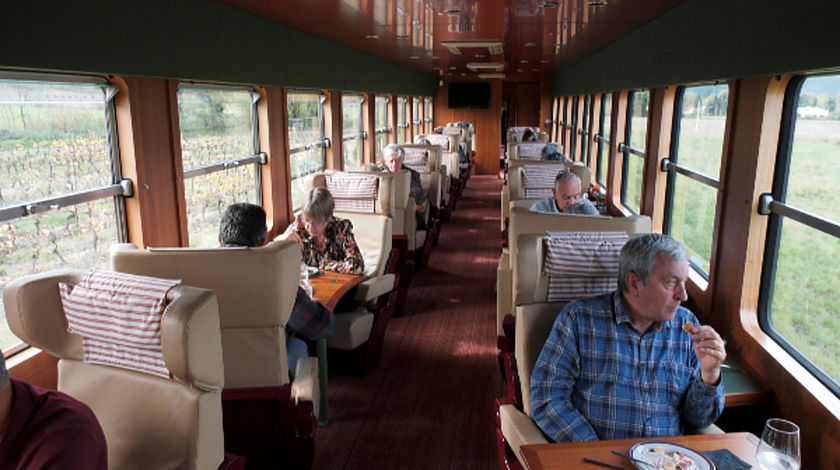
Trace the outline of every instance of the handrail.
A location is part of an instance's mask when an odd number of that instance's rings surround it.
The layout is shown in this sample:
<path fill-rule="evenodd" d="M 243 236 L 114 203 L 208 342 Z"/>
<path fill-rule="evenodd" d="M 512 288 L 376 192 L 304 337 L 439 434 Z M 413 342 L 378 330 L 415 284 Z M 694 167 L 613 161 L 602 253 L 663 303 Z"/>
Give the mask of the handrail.
<path fill-rule="evenodd" d="M 365 139 L 367 138 L 367 132 L 363 130 L 352 133 L 343 135 L 342 140 L 344 141 L 353 140 L 358 138 Z"/>
<path fill-rule="evenodd" d="M 840 225 L 827 219 L 801 210 L 774 200 L 772 195 L 768 193 L 764 193 L 759 197 L 758 212 L 761 215 L 768 215 L 774 213 L 784 217 L 788 217 L 810 227 L 840 239 Z"/>
<path fill-rule="evenodd" d="M 621 152 L 627 151 L 627 152 L 640 157 L 645 157 L 645 151 L 630 146 L 623 142 L 618 144 L 618 151 Z"/>
<path fill-rule="evenodd" d="M 225 170 L 243 165 L 252 164 L 258 164 L 263 165 L 267 163 L 267 155 L 263 152 L 247 156 L 242 158 L 224 161 L 205 165 L 184 170 L 184 178 L 187 179 L 212 173 Z"/>
<path fill-rule="evenodd" d="M 315 148 L 329 148 L 330 144 L 329 138 L 325 138 L 320 141 L 317 141 L 305 144 L 301 144 L 290 148 L 288 153 L 293 154 L 311 150 Z"/>
<path fill-rule="evenodd" d="M 61 208 L 114 196 L 132 197 L 134 193 L 132 180 L 124 179 L 118 183 L 47 198 L 6 207 L 0 209 L 0 222 L 3 222 L 52 210 L 57 210 Z"/>
<path fill-rule="evenodd" d="M 600 134 L 595 134 L 593 138 L 594 141 L 597 142 L 603 142 L 608 144 L 610 142 L 609 138 L 604 136 Z"/>
<path fill-rule="evenodd" d="M 672 170 L 691 179 L 716 189 L 719 189 L 719 181 L 716 179 L 672 162 L 668 158 L 662 159 L 661 167 L 661 171 L 667 172 Z"/>
<path fill-rule="evenodd" d="M 377 135 L 386 133 L 390 133 L 392 130 L 391 126 L 384 126 L 375 129 L 375 132 Z"/>

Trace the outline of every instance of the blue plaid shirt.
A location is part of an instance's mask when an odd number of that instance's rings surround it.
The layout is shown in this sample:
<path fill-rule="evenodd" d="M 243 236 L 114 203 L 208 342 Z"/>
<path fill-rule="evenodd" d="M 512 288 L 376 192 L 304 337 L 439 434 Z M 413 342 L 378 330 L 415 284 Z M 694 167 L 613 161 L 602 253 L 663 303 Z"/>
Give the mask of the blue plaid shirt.
<path fill-rule="evenodd" d="M 701 378 L 692 338 L 681 326 L 688 321 L 698 324 L 694 314 L 680 306 L 674 318 L 643 334 L 634 329 L 622 303 L 620 291 L 572 302 L 559 314 L 532 372 L 530 389 L 533 417 L 543 432 L 556 441 L 574 441 L 679 435 L 683 433 L 685 424 L 704 427 L 714 422 L 724 409 L 724 391 L 722 380 L 715 386 L 705 384 Z"/>

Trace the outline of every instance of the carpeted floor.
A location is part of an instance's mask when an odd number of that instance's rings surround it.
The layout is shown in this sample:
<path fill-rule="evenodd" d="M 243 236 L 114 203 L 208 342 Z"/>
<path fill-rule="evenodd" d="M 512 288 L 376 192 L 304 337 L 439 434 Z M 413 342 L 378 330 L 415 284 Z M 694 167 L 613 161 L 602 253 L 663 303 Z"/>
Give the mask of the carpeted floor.
<path fill-rule="evenodd" d="M 502 382 L 496 362 L 495 329 L 495 280 L 499 251 L 499 196 L 501 182 L 496 175 L 472 176 L 448 224 L 443 225 L 438 246 L 433 251 L 427 268 L 416 273 L 409 291 L 406 316 L 391 319 L 386 336 L 382 361 L 378 368 L 363 378 L 330 374 L 329 390 L 331 423 L 317 431 L 314 469 L 497 469 L 495 445 L 493 399 L 502 395 Z"/>

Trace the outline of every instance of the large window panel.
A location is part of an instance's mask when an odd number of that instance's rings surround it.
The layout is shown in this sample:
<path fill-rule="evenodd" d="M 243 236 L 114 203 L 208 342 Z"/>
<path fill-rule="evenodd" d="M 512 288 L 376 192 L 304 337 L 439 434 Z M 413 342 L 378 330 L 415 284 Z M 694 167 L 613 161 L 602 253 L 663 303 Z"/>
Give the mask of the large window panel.
<path fill-rule="evenodd" d="M 406 142 L 407 134 L 407 130 L 409 126 L 407 114 L 407 100 L 403 97 L 399 97 L 397 100 L 397 143 L 401 144 Z"/>
<path fill-rule="evenodd" d="M 361 95 L 342 95 L 342 102 L 343 130 L 343 162 L 345 170 L 357 170 L 363 165 L 364 147 L 364 140 L 363 121 L 362 117 L 363 109 L 362 105 L 364 100 Z"/>
<path fill-rule="evenodd" d="M 621 200 L 623 205 L 635 213 L 640 213 L 646 135 L 649 99 L 649 91 L 634 91 L 630 93 L 627 111 L 627 123 L 625 139 L 625 144 L 621 146 L 624 160 L 621 193 Z"/>
<path fill-rule="evenodd" d="M 422 122 L 420 114 L 420 102 L 421 98 L 417 97 L 412 99 L 412 125 L 413 135 L 416 136 L 421 134 L 421 126 Z"/>
<path fill-rule="evenodd" d="M 389 124 L 389 105 L 390 99 L 387 97 L 381 97 L 377 96 L 375 99 L 375 119 L 376 123 L 375 127 L 376 137 L 376 157 L 377 161 L 381 161 L 381 155 L 382 149 L 389 143 L 389 136 L 392 131 L 392 128 Z"/>
<path fill-rule="evenodd" d="M 840 317 L 836 308 L 840 303 L 840 265 L 836 261 L 840 255 L 840 196 L 835 189 L 840 169 L 840 111 L 837 100 L 840 95 L 840 75 L 793 79 L 789 88 L 773 192 L 764 202 L 762 213 L 770 213 L 761 296 L 759 320 L 763 328 L 836 394 L 840 395 Z"/>
<path fill-rule="evenodd" d="M 432 108 L 432 98 L 424 98 L 424 133 L 428 134 L 432 133 L 433 129 Z"/>
<path fill-rule="evenodd" d="M 199 247 L 218 246 L 218 227 L 224 210 L 232 203 L 245 202 L 260 204 L 260 181 L 256 111 L 256 104 L 260 94 L 249 88 L 219 87 L 181 84 L 178 93 L 178 103 L 187 218 L 190 246 Z"/>
<path fill-rule="evenodd" d="M 288 131 L 290 150 L 291 190 L 293 208 L 298 209 L 302 204 L 305 196 L 303 184 L 304 178 L 310 174 L 323 169 L 325 165 L 325 150 L 327 143 L 324 133 L 324 120 L 323 103 L 327 97 L 316 91 L 290 91 L 287 95 Z"/>
<path fill-rule="evenodd" d="M 130 194 L 131 184 L 121 185 L 112 99 L 117 89 L 103 81 L 84 78 L 13 74 L 0 75 L 0 291 L 11 280 L 21 276 L 67 267 L 84 269 L 109 267 L 109 244 L 127 240 L 122 196 Z M 10 332 L 5 316 L 5 309 L 0 296 L 0 350 L 5 350 L 21 342 Z"/>
<path fill-rule="evenodd" d="M 728 99 L 728 85 L 707 85 L 680 89 L 676 102 L 674 133 L 667 169 L 669 173 L 666 199 L 664 232 L 683 242 L 687 249 L 692 266 L 707 278 L 710 267 L 711 249 L 716 211 L 720 168 Z"/>
<path fill-rule="evenodd" d="M 596 168 L 596 180 L 603 188 L 607 173 L 606 169 L 607 161 L 605 157 L 609 154 L 610 142 L 610 134 L 612 103 L 612 93 L 606 93 L 602 95 L 601 104 L 601 115 L 599 129 L 599 133 L 597 137 L 598 144 Z"/>

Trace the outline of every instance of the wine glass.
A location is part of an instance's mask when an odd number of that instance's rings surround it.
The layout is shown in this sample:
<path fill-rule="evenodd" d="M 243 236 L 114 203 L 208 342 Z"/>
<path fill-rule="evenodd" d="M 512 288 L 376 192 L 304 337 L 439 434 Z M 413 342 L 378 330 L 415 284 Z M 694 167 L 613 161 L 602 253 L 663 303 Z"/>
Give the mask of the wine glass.
<path fill-rule="evenodd" d="M 755 456 L 760 469 L 767 470 L 799 470 L 801 462 L 800 449 L 800 436 L 799 427 L 793 422 L 778 418 L 767 419 Z"/>

